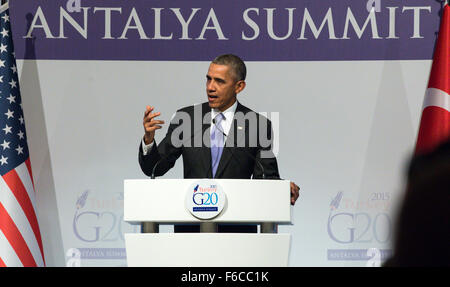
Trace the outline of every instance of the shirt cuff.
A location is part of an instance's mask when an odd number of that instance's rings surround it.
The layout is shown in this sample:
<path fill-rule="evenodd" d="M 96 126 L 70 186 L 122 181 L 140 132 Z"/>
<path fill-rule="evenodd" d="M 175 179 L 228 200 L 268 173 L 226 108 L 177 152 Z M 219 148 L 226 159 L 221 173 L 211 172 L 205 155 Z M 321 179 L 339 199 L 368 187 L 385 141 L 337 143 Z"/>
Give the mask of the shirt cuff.
<path fill-rule="evenodd" d="M 143 155 L 146 156 L 149 152 L 153 146 L 154 142 L 153 140 L 150 144 L 146 145 L 143 139 L 142 140 L 142 145 Z"/>

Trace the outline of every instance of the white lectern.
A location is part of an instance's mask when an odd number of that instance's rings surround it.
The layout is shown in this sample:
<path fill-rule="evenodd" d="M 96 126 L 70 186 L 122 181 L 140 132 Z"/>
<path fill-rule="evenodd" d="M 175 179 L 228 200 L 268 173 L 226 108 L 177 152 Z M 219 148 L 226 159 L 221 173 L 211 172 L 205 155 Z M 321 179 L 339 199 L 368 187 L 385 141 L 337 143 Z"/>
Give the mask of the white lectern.
<path fill-rule="evenodd" d="M 153 179 L 151 180 L 124 180 L 124 220 L 134 224 L 142 223 L 144 233 L 125 234 L 125 238 L 128 266 L 181 267 L 197 267 L 201 266 L 216 267 L 222 266 L 263 267 L 271 266 L 276 267 L 287 266 L 290 244 L 290 234 L 277 234 L 277 224 L 291 224 L 290 191 L 290 182 L 285 180 L 248 180 L 226 179 L 207 179 L 218 183 L 226 197 L 226 202 L 222 210 L 216 217 L 206 220 L 198 218 L 191 213 L 186 206 L 186 198 L 192 187 L 203 179 Z M 261 224 L 260 233 L 215 233 L 217 223 L 254 224 Z M 179 223 L 200 223 L 201 233 L 158 233 L 158 224 L 176 224 Z"/>

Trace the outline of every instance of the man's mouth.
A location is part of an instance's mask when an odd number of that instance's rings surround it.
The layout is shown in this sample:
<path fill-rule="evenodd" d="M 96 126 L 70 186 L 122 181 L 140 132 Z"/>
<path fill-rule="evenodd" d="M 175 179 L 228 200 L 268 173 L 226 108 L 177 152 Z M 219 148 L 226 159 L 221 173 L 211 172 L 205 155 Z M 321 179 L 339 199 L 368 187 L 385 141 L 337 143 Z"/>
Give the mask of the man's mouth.
<path fill-rule="evenodd" d="M 212 95 L 208 95 L 208 99 L 213 100 L 218 98 L 218 96 Z"/>

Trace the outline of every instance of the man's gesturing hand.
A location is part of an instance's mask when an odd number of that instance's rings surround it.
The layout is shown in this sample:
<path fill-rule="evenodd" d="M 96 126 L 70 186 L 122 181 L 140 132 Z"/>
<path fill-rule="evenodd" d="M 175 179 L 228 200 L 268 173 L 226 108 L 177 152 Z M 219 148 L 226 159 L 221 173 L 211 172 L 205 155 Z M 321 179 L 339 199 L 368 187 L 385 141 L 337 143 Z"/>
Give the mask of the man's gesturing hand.
<path fill-rule="evenodd" d="M 290 182 L 291 198 L 291 205 L 294 205 L 299 196 L 299 190 L 300 190 L 299 186 L 294 183 L 295 182 Z"/>
<path fill-rule="evenodd" d="M 144 114 L 143 122 L 144 130 L 145 130 L 144 139 L 145 144 L 147 145 L 153 142 L 154 138 L 155 132 L 157 129 L 161 129 L 163 127 L 160 125 L 164 124 L 164 121 L 160 120 L 153 119 L 161 114 L 160 112 L 154 113 L 151 112 L 154 110 L 154 107 L 148 106 L 146 106 L 146 110 Z"/>

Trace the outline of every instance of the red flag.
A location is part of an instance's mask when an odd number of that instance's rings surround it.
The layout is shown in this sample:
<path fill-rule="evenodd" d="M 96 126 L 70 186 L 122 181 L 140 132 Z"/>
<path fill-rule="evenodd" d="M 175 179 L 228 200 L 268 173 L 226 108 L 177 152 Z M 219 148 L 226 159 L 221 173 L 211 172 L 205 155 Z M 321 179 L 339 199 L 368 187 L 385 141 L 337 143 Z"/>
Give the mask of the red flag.
<path fill-rule="evenodd" d="M 1 30 L 0 41 L 0 164 L 0 267 L 8 266 L 45 266 L 44 253 L 35 205 L 35 192 L 32 178 L 28 147 L 19 86 L 18 72 L 14 55 L 9 15 L 8 2 L 0 7 L 0 26 Z"/>
<path fill-rule="evenodd" d="M 441 22 L 440 29 L 434 55 L 432 67 L 424 102 L 421 121 L 416 146 L 416 154 L 425 153 L 432 150 L 438 145 L 450 137 L 450 6 L 446 3 Z"/>

